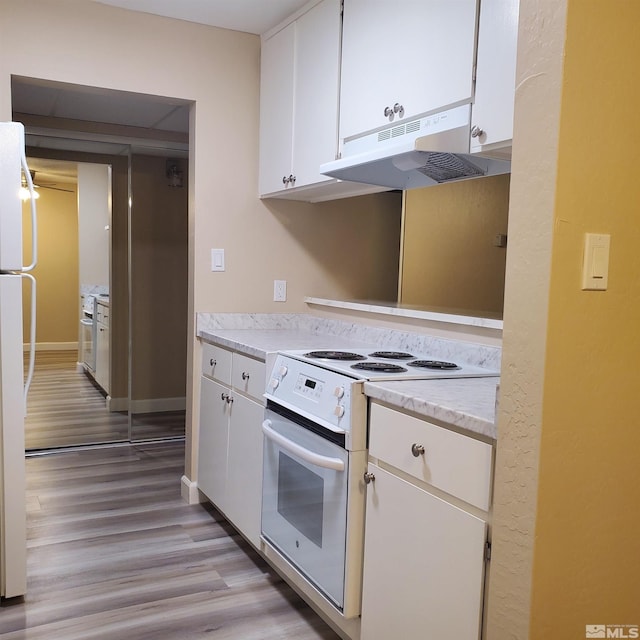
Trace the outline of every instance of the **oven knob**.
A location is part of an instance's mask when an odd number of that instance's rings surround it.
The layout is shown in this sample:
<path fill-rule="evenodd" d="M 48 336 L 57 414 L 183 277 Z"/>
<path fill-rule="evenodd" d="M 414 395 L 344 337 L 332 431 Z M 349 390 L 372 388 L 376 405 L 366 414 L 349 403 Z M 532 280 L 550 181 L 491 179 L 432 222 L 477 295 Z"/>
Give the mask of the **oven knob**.
<path fill-rule="evenodd" d="M 338 398 L 342 398 L 344 395 L 345 391 L 344 387 L 336 387 L 334 391 L 334 396 L 336 396 Z"/>
<path fill-rule="evenodd" d="M 339 418 L 340 418 L 344 415 L 345 409 L 343 405 L 338 404 L 335 408 L 334 410 L 334 414 Z"/>
<path fill-rule="evenodd" d="M 288 369 L 286 366 L 282 366 L 279 371 L 281 378 L 283 378 L 287 375 L 288 371 Z"/>
<path fill-rule="evenodd" d="M 279 380 L 275 378 L 272 378 L 270 382 L 270 385 L 273 390 L 275 390 L 279 385 Z"/>

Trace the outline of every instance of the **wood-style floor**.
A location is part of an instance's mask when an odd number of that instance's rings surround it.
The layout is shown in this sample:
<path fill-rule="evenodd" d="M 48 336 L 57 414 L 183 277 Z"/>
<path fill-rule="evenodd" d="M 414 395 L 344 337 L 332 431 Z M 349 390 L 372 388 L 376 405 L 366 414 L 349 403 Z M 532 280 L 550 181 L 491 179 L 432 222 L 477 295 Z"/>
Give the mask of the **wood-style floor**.
<path fill-rule="evenodd" d="M 104 443 L 129 441 L 129 422 L 127 412 L 110 412 L 107 408 L 104 394 L 84 371 L 77 371 L 77 350 L 59 351 L 37 351 L 33 381 L 27 402 L 27 415 L 25 421 L 25 446 L 28 451 Z M 132 415 L 131 440 L 140 440 L 185 436 L 185 411 L 140 414 Z"/>
<path fill-rule="evenodd" d="M 35 371 L 27 403 L 27 415 L 25 421 L 25 445 L 28 450 L 43 449 L 129 440 L 127 412 L 109 412 L 106 407 L 105 397 L 84 372 L 77 372 L 76 367 L 78 355 L 76 350 L 68 351 L 36 351 Z"/>
<path fill-rule="evenodd" d="M 202 638 L 221 640 L 334 640 L 339 637 L 275 574 L 255 551 L 211 505 L 187 505 L 180 497 L 180 480 L 184 470 L 184 442 L 174 442 L 83 448 L 27 457 L 28 593 L 24 599 L 0 600 L 0 638 L 6 640 L 196 640 Z M 94 423 L 96 404 L 73 396 L 55 373 L 47 383 L 34 384 L 31 396 L 31 428 L 37 422 L 39 442 L 54 442 L 54 433 L 88 431 Z"/>

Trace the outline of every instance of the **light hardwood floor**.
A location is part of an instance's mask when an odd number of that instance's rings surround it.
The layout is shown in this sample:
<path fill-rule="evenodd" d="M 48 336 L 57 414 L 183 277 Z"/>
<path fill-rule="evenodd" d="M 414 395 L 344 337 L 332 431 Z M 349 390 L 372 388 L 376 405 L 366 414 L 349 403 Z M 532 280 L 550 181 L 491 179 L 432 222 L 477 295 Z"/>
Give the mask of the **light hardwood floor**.
<path fill-rule="evenodd" d="M 25 421 L 25 445 L 27 450 L 42 449 L 128 440 L 128 417 L 126 412 L 109 412 L 106 407 L 105 397 L 91 381 L 85 373 L 76 371 L 77 350 L 69 351 L 47 351 L 37 352 L 34 376 L 27 402 L 27 415 Z"/>
<path fill-rule="evenodd" d="M 81 448 L 27 457 L 28 564 L 28 593 L 26 598 L 0 601 L 0 638 L 7 640 L 190 640 L 205 638 L 220 640 L 334 640 L 339 638 L 264 562 L 255 551 L 211 505 L 188 505 L 180 498 L 180 481 L 184 468 L 184 442 Z M 36 375 L 30 396 L 26 432 L 27 447 L 39 449 L 127 437 L 126 420 L 106 411 L 102 395 L 83 374 L 75 371 L 76 352 L 46 352 L 38 354 Z"/>
<path fill-rule="evenodd" d="M 180 498 L 180 478 L 183 471 L 184 445 L 176 442 L 97 448 L 27 458 L 28 546 L 28 593 L 24 601 L 3 601 L 0 606 L 0 637 L 4 640 L 82 640 L 97 639 L 158 640 L 233 639 L 237 640 L 334 639 L 338 637 L 262 560 L 259 556 L 211 506 L 186 504 Z"/>

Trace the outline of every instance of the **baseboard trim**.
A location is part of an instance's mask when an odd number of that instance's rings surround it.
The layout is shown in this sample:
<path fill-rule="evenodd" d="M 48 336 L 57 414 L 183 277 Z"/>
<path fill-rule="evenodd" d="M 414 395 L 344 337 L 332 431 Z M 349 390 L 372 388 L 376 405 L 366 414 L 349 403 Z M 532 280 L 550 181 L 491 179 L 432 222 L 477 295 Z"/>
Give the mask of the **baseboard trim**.
<path fill-rule="evenodd" d="M 106 407 L 109 412 L 116 412 L 127 411 L 129 403 L 127 397 L 115 397 L 107 396 L 106 401 Z"/>
<path fill-rule="evenodd" d="M 133 413 L 150 413 L 186 410 L 186 397 L 176 397 L 174 398 L 157 398 L 137 400 L 130 401 L 129 406 L 129 410 Z"/>
<path fill-rule="evenodd" d="M 184 474 L 181 479 L 181 496 L 183 500 L 189 504 L 198 504 L 206 501 L 206 499 L 199 491 L 197 487 L 197 483 L 189 480 L 190 479 Z"/>
<path fill-rule="evenodd" d="M 42 342 L 36 343 L 35 348 L 36 351 L 56 351 L 79 350 L 79 345 L 77 341 L 75 342 Z M 23 351 L 29 351 L 30 347 L 29 343 L 23 343 Z"/>

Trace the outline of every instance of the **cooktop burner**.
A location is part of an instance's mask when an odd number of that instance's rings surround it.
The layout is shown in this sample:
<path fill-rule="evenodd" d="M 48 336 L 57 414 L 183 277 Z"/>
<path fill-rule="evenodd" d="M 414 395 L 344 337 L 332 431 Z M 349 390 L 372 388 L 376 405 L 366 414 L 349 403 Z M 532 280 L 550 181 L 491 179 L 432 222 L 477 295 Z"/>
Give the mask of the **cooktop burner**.
<path fill-rule="evenodd" d="M 441 361 L 431 360 L 416 360 L 409 363 L 408 362 L 409 366 L 422 368 L 436 370 L 452 370 L 461 369 L 458 365 L 454 363 Z"/>
<path fill-rule="evenodd" d="M 360 362 L 351 366 L 351 368 L 360 370 L 371 371 L 382 373 L 400 373 L 405 372 L 408 370 L 401 366 L 392 363 L 374 362 Z"/>
<path fill-rule="evenodd" d="M 374 358 L 393 359 L 410 359 L 416 357 L 410 353 L 395 351 L 375 351 L 377 352 L 370 353 L 369 356 Z"/>
<path fill-rule="evenodd" d="M 321 351 L 313 351 L 305 354 L 305 357 L 318 359 L 341 360 L 347 360 L 352 361 L 361 360 L 365 360 L 366 356 L 350 352 L 326 350 Z"/>

